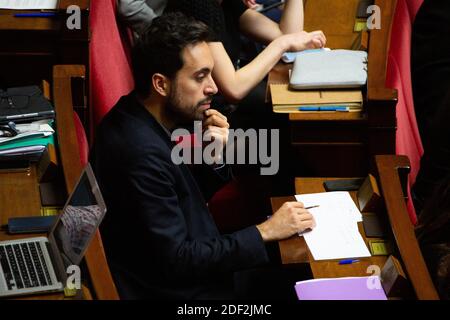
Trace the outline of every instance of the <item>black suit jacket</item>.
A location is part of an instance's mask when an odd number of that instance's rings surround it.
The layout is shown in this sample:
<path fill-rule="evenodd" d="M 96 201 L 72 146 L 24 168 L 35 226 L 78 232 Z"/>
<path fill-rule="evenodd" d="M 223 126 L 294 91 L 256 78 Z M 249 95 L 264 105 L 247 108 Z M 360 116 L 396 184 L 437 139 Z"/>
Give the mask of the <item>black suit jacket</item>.
<path fill-rule="evenodd" d="M 187 165 L 174 165 L 171 159 L 172 142 L 167 132 L 137 100 L 133 94 L 121 98 L 115 107 L 105 116 L 98 129 L 95 144 L 91 154 L 91 161 L 107 206 L 107 212 L 101 228 L 106 253 L 121 298 L 227 298 L 232 291 L 232 272 L 260 265 L 268 261 L 267 253 L 260 234 L 255 226 L 227 235 L 220 235 L 206 204 L 206 198 L 214 193 L 225 181 L 223 175 L 207 165 L 194 166 L 198 184 Z"/>

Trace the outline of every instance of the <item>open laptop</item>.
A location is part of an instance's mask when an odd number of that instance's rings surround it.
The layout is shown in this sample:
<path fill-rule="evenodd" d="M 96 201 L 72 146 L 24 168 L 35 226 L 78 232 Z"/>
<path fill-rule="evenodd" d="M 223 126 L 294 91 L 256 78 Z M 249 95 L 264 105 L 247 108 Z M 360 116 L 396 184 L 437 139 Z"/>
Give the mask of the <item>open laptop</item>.
<path fill-rule="evenodd" d="M 106 206 L 89 163 L 84 170 L 72 193 L 66 203 L 62 212 L 58 217 L 47 237 L 27 238 L 0 242 L 0 297 L 59 291 L 63 291 L 65 286 L 67 277 L 66 270 L 71 265 L 79 265 L 89 244 L 103 218 L 106 211 Z"/>

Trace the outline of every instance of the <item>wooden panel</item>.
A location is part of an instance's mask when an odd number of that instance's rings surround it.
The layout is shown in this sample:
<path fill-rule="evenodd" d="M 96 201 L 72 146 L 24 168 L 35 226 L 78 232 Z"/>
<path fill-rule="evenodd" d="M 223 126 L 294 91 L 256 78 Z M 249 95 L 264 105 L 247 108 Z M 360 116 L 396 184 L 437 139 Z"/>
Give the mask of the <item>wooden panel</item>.
<path fill-rule="evenodd" d="M 37 180 L 36 168 L 33 164 L 29 169 L 15 169 L 9 172 L 5 170 L 0 171 L 0 214 L 1 220 L 0 224 L 7 224 L 7 219 L 10 217 L 16 217 L 25 216 L 40 215 L 41 204 L 40 199 L 40 195 Z"/>
<path fill-rule="evenodd" d="M 14 10 L 0 9 L 0 30 L 44 30 L 46 31 L 51 30 L 55 31 L 59 29 L 60 25 L 60 21 L 56 19 L 52 18 L 42 18 L 38 17 L 34 18 L 20 18 L 14 17 L 14 13 L 28 12 L 25 10 Z"/>
<path fill-rule="evenodd" d="M 297 175 L 322 177 L 329 176 L 341 177 L 352 176 L 363 176 L 368 172 L 369 164 L 369 157 L 367 153 L 367 146 L 362 143 L 293 143 L 292 151 L 292 155 L 297 162 L 296 168 L 298 168 Z"/>
<path fill-rule="evenodd" d="M 314 143 L 314 142 L 319 143 L 365 143 L 367 142 L 367 126 L 365 122 L 349 121 L 330 121 L 328 122 L 323 122 L 319 123 L 315 122 L 291 122 L 291 141 L 294 143 L 303 143 L 307 142 Z"/>
<path fill-rule="evenodd" d="M 360 121 L 368 119 L 366 115 L 362 110 L 357 112 L 331 112 L 309 113 L 293 112 L 289 113 L 289 120 L 294 121 L 353 121 Z"/>
<path fill-rule="evenodd" d="M 358 38 L 358 33 L 353 32 L 359 0 L 341 0 L 337 1 L 321 0 L 308 0 L 305 5 L 305 31 L 323 30 L 327 38 L 327 47 L 334 49 L 350 49 Z"/>
<path fill-rule="evenodd" d="M 397 3 L 397 0 L 375 0 L 375 5 L 379 6 L 381 15 L 381 29 L 370 30 L 369 42 L 368 71 L 368 96 L 369 100 L 376 100 L 389 101 L 396 100 L 397 94 L 396 90 L 385 87 L 386 77 L 386 73 L 388 57 L 388 52 L 390 44 L 392 23 Z"/>

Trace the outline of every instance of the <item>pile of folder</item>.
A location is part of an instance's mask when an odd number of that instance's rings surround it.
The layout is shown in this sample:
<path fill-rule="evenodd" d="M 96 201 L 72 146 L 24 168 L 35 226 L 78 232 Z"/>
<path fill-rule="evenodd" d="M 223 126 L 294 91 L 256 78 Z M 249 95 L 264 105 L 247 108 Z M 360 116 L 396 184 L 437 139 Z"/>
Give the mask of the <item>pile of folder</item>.
<path fill-rule="evenodd" d="M 53 120 L 47 120 L 45 119 L 27 123 L 18 124 L 14 125 L 17 134 L 6 137 L 7 136 L 0 137 L 0 161 L 7 161 L 22 160 L 37 161 L 41 156 L 49 144 L 54 145 L 54 130 L 52 127 Z M 5 131 L 5 124 L 0 127 L 0 133 Z"/>
<path fill-rule="evenodd" d="M 270 84 L 270 90 L 272 99 L 273 109 L 274 112 L 316 112 L 320 111 L 341 112 L 354 112 L 362 110 L 363 100 L 362 90 L 347 89 L 343 90 L 290 90 L 288 84 Z"/>
<path fill-rule="evenodd" d="M 39 87 L 35 86 L 29 86 L 27 87 L 19 87 L 0 90 L 0 165 L 7 163 L 14 163 L 18 161 L 38 161 L 46 149 L 49 144 L 54 145 L 54 130 L 52 127 L 54 120 L 54 110 L 52 104 L 43 96 Z"/>
<path fill-rule="evenodd" d="M 270 89 L 274 112 L 317 112 L 321 111 L 332 112 L 356 112 L 362 110 L 363 101 L 362 88 L 367 83 L 367 53 L 363 51 L 341 50 L 307 50 L 296 54 L 292 71 L 289 78 L 289 83 L 279 84 L 271 84 Z"/>

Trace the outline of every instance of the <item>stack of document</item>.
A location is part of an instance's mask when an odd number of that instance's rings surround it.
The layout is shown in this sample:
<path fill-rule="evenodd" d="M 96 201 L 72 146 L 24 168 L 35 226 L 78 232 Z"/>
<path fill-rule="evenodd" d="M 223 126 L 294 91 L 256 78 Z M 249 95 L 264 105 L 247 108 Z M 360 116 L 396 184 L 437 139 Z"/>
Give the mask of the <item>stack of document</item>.
<path fill-rule="evenodd" d="M 0 9 L 18 9 L 22 10 L 35 9 L 57 9 L 58 1 L 59 0 L 0 0 Z"/>
<path fill-rule="evenodd" d="M 315 207 L 309 210 L 314 217 L 316 222 L 316 227 L 311 231 L 303 233 L 306 242 L 315 260 L 342 259 L 346 258 L 367 257 L 371 255 L 358 229 L 357 223 L 362 221 L 362 216 L 348 192 L 326 192 L 313 194 L 296 195 L 296 200 L 302 202 L 305 207 Z"/>
<path fill-rule="evenodd" d="M 270 84 L 270 89 L 273 107 L 274 112 L 294 112 L 298 111 L 303 112 L 330 111 L 346 111 L 350 112 L 359 111 L 362 109 L 363 97 L 361 90 L 319 90 L 297 91 L 289 90 L 288 84 Z"/>
<path fill-rule="evenodd" d="M 54 144 L 54 130 L 51 126 L 52 120 L 41 120 L 29 123 L 17 124 L 15 128 L 19 134 L 11 137 L 0 137 L 0 160 L 27 160 L 34 161 L 39 159 L 48 144 Z"/>

